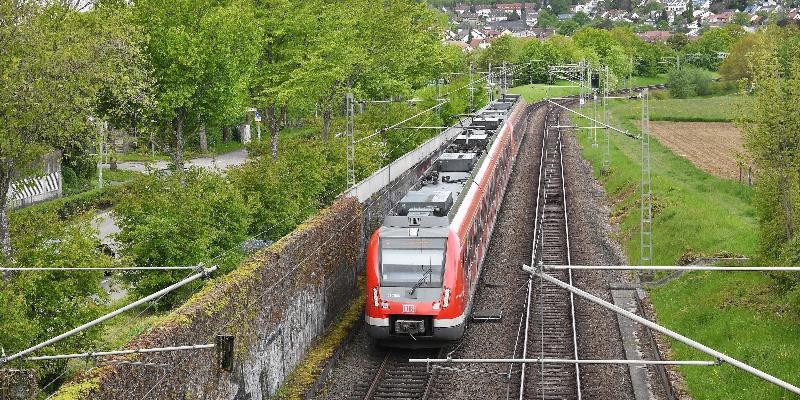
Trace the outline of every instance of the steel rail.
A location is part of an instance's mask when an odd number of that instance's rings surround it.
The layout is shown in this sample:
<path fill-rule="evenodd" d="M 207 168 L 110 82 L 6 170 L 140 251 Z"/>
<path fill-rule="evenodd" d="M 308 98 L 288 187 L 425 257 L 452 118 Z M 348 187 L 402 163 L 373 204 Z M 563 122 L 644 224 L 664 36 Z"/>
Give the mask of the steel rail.
<path fill-rule="evenodd" d="M 705 361 L 707 360 L 680 360 L 676 361 L 664 360 L 638 360 L 616 359 L 571 359 L 537 358 L 501 359 L 467 358 L 453 359 L 409 359 L 409 363 L 444 364 L 528 364 L 571 364 L 594 365 L 610 364 L 629 365 L 681 365 L 704 366 L 717 366 L 721 365 L 721 360 Z M 440 365 L 435 368 L 442 368 Z"/>
<path fill-rule="evenodd" d="M 800 388 L 727 355 L 653 322 L 646 319 L 608 302 L 582 290 L 545 274 L 538 270 L 526 265 L 522 268 L 533 276 L 537 276 L 545 280 L 616 313 L 632 320 L 709 355 L 734 366 L 742 370 L 791 392 L 800 395 Z"/>
<path fill-rule="evenodd" d="M 534 219 L 534 236 L 533 240 L 531 262 L 535 264 L 536 256 L 536 246 L 538 234 L 539 216 L 540 205 L 542 185 L 542 179 L 544 172 L 544 161 L 546 150 L 546 134 L 548 127 L 548 122 L 547 117 L 550 111 L 546 108 L 543 122 L 542 139 L 542 147 L 540 159 L 539 181 L 537 186 L 536 209 L 535 208 L 536 215 Z M 531 300 L 533 293 L 533 282 L 532 277 L 529 277 L 527 285 L 527 295 L 525 317 L 525 328 L 523 338 L 522 356 L 526 358 L 528 346 L 530 326 Z M 527 364 L 522 364 L 520 375 L 519 398 L 523 400 L 526 375 L 526 368 Z"/>
<path fill-rule="evenodd" d="M 208 274 L 217 270 L 217 266 L 205 269 L 201 272 L 190 276 L 168 287 L 134 302 L 73 329 L 69 331 L 9 356 L 0 358 L 0 366 L 57 342 L 97 325 L 122 313 L 163 295 L 194 281 L 200 278 L 208 276 Z"/>
<path fill-rule="evenodd" d="M 561 175 L 562 197 L 564 216 L 565 237 L 566 249 L 567 265 L 571 265 L 571 255 L 569 235 L 569 226 L 568 209 L 567 194 L 565 185 L 566 179 L 564 171 L 563 154 L 563 148 L 561 138 L 561 132 L 559 129 L 558 134 L 559 159 L 561 170 Z M 578 347 L 576 323 L 575 302 L 574 294 L 570 293 L 570 307 L 573 338 L 574 360 L 579 359 L 578 352 Z M 579 363 L 575 363 L 576 380 L 577 394 L 578 400 L 582 400 L 580 370 Z M 573 286 L 573 277 L 572 270 L 568 270 L 569 284 Z M 560 123 L 560 114 L 557 119 Z"/>

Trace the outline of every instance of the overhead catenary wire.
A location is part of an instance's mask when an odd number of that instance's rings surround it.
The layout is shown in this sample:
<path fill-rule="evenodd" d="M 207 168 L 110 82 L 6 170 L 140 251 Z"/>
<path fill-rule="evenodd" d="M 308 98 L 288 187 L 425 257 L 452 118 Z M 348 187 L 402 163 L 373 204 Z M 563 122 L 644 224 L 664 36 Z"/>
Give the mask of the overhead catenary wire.
<path fill-rule="evenodd" d="M 374 133 L 367 136 L 359 139 L 354 142 L 357 144 L 378 135 L 401 126 L 406 123 L 436 109 L 449 102 L 451 100 L 443 100 L 435 105 L 416 114 L 412 116 L 407 118 L 402 121 L 390 126 L 376 130 Z"/>
<path fill-rule="evenodd" d="M 11 267 L 13 268 L 0 267 L 0 272 L 10 271 L 17 272 L 35 272 L 58 271 L 83 271 L 87 272 L 96 271 L 159 271 L 182 270 L 197 270 L 201 267 L 195 266 L 187 266 L 185 267 Z"/>
<path fill-rule="evenodd" d="M 42 361 L 66 359 L 103 357 L 121 355 L 140 354 L 166 352 L 211 349 L 217 346 L 215 344 L 204 344 L 200 345 L 193 345 L 153 348 L 148 348 L 124 350 L 109 351 L 91 352 L 40 356 L 28 357 L 24 360 L 31 361 Z"/>
<path fill-rule="evenodd" d="M 83 331 L 97 325 L 122 313 L 163 295 L 194 281 L 216 271 L 218 267 L 214 266 L 189 277 L 168 287 L 109 313 L 95 319 L 71 330 L 21 351 L 20 351 L 9 356 L 0 358 L 0 366 L 50 345 L 60 341 Z"/>
<path fill-rule="evenodd" d="M 542 273 L 540 269 L 535 269 L 527 265 L 522 268 L 531 275 L 536 276 L 579 296 L 658 332 L 709 355 L 762 379 L 796 394 L 800 394 L 800 388 L 727 355 L 653 322 L 582 290 L 552 277 L 546 274 Z"/>
<path fill-rule="evenodd" d="M 550 99 L 547 99 L 548 102 L 570 112 L 586 119 L 605 128 L 618 132 L 635 139 L 639 139 L 639 137 L 634 135 L 627 131 L 622 131 L 622 130 L 597 120 L 581 113 L 568 107 L 562 105 Z"/>
<path fill-rule="evenodd" d="M 694 271 L 747 272 L 800 272 L 800 267 L 760 267 L 756 266 L 752 267 L 748 266 L 742 267 L 712 266 L 688 265 L 690 266 L 567 266 L 545 265 L 543 269 L 556 270 L 610 270 L 633 271 Z"/>

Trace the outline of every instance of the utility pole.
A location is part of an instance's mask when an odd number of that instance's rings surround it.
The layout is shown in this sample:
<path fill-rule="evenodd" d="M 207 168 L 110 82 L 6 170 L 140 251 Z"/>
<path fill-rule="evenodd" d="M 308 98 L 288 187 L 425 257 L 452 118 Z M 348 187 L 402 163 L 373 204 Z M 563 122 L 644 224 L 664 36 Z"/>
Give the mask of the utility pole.
<path fill-rule="evenodd" d="M 346 114 L 347 119 L 346 126 L 347 150 L 346 148 L 347 176 L 347 183 L 349 189 L 356 185 L 355 168 L 355 148 L 354 115 L 354 97 L 352 91 L 346 95 Z"/>
<path fill-rule="evenodd" d="M 507 72 L 506 61 L 503 61 L 502 67 L 501 96 L 503 96 L 506 94 L 507 86 Z"/>
<path fill-rule="evenodd" d="M 491 63 L 489 65 L 487 81 L 487 92 L 489 99 L 490 102 L 494 100 L 493 95 L 493 87 L 492 89 L 493 83 L 493 67 Z"/>
<path fill-rule="evenodd" d="M 609 69 L 607 64 L 604 69 L 605 76 L 603 88 L 603 119 L 605 135 L 605 146 L 606 144 L 601 172 L 605 176 L 609 171 L 611 161 L 610 130 L 607 128 L 610 123 L 609 112 L 607 108 L 607 102 L 609 95 L 609 88 L 610 84 L 609 79 Z"/>
<path fill-rule="evenodd" d="M 593 97 L 592 101 L 593 105 L 593 118 L 597 121 L 597 108 L 598 94 L 599 88 L 595 89 L 593 88 L 592 93 Z M 593 142 L 592 147 L 595 148 L 599 147 L 597 140 L 597 124 L 593 122 L 593 127 L 592 131 L 593 135 Z M 590 74 L 591 76 L 591 69 Z"/>
<path fill-rule="evenodd" d="M 254 115 L 254 119 L 256 123 L 257 131 L 257 138 L 258 142 L 261 142 L 261 116 L 257 109 L 255 109 Z"/>
<path fill-rule="evenodd" d="M 470 62 L 469 69 L 469 112 L 470 114 L 474 112 L 474 99 L 475 95 L 474 91 L 475 91 L 473 78 L 474 66 L 472 62 Z"/>
<path fill-rule="evenodd" d="M 649 101 L 649 89 L 644 89 L 642 93 L 641 133 L 641 144 L 642 148 L 641 159 L 641 197 L 640 201 L 641 205 L 640 240 L 640 265 L 645 266 L 650 265 L 653 259 L 652 214 L 651 164 L 650 143 L 650 124 Z"/>
<path fill-rule="evenodd" d="M 98 153 L 99 157 L 97 166 L 98 170 L 98 188 L 101 189 L 103 188 L 103 166 L 105 145 L 104 122 L 98 120 Z"/>

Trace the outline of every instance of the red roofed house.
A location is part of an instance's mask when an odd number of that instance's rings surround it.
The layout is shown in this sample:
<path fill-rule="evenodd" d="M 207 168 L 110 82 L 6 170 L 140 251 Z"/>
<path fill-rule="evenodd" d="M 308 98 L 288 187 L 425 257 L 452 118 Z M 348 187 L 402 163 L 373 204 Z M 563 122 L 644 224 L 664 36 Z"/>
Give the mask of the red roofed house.
<path fill-rule="evenodd" d="M 667 41 L 672 35 L 672 33 L 668 31 L 648 31 L 637 34 L 641 39 L 649 43 L 663 43 Z"/>

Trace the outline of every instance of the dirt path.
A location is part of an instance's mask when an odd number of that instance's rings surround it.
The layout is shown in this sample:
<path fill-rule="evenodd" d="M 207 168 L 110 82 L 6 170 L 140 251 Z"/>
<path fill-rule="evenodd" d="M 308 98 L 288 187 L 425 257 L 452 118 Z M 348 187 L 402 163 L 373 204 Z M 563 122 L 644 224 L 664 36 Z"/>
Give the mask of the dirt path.
<path fill-rule="evenodd" d="M 686 158 L 699 168 L 713 175 L 728 179 L 739 180 L 740 169 L 739 161 L 745 159 L 742 134 L 740 130 L 730 123 L 704 122 L 651 122 L 652 134 L 664 145 L 668 147 L 678 155 Z M 747 168 L 745 164 L 745 176 Z"/>

